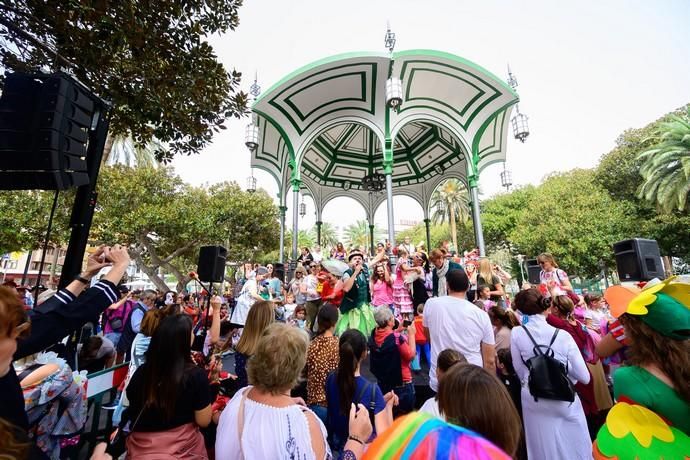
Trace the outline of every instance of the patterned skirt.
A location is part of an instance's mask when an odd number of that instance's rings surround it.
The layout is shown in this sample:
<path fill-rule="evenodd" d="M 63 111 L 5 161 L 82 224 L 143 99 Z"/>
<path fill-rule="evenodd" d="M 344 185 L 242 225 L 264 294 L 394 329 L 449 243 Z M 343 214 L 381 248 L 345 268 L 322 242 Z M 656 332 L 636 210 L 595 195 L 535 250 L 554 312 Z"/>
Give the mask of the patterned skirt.
<path fill-rule="evenodd" d="M 395 284 L 393 286 L 393 299 L 397 308 L 402 314 L 411 313 L 414 311 L 414 305 L 411 294 L 408 289 L 406 284 L 399 285 Z"/>
<path fill-rule="evenodd" d="M 373 313 L 374 311 L 369 304 L 364 304 L 361 306 L 353 309 L 343 314 L 341 313 L 335 328 L 335 335 L 340 336 L 345 331 L 349 329 L 358 329 L 368 338 L 370 337 L 373 330 L 376 326 Z"/>

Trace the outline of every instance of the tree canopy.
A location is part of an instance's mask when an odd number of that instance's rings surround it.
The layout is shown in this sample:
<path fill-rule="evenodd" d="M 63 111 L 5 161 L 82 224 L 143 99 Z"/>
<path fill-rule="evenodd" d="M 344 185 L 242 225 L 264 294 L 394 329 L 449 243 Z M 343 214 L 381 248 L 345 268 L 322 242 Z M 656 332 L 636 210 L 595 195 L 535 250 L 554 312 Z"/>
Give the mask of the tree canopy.
<path fill-rule="evenodd" d="M 186 184 L 168 168 L 132 168 L 120 165 L 103 168 L 98 185 L 99 197 L 90 238 L 96 241 L 111 242 L 115 241 L 129 245 L 131 255 L 141 269 L 158 287 L 163 288 L 164 284 L 158 274 L 158 268 L 175 275 L 179 289 L 188 282 L 188 271 L 196 267 L 199 246 L 221 244 L 228 248 L 228 260 L 237 261 L 251 260 L 256 253 L 268 252 L 278 247 L 278 211 L 271 198 L 262 190 L 252 193 L 244 191 L 235 183 L 222 183 L 207 188 L 193 187 Z"/>
<path fill-rule="evenodd" d="M 238 91 L 241 73 L 235 70 L 227 71 L 221 63 L 205 37 L 234 30 L 239 24 L 238 10 L 242 0 L 215 1 L 211 0 L 160 0 L 153 2 L 130 0 L 103 2 L 8 0 L 0 3 L 0 65 L 6 69 L 26 71 L 66 68 L 95 93 L 113 103 L 110 134 L 131 136 L 141 146 L 155 139 L 169 147 L 156 149 L 155 155 L 159 161 L 169 161 L 176 154 L 196 154 L 210 142 L 214 132 L 224 129 L 225 118 L 240 117 L 246 111 L 247 95 Z"/>

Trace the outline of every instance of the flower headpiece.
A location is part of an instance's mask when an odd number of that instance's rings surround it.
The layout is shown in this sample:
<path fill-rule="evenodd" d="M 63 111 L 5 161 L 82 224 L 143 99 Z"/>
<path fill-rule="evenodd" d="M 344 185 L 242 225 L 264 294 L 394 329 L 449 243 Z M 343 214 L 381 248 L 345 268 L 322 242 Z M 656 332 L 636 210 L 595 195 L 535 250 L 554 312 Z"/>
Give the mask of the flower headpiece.
<path fill-rule="evenodd" d="M 607 289 L 604 295 L 613 316 L 617 318 L 624 313 L 637 316 L 650 327 L 665 336 L 678 340 L 685 340 L 690 339 L 690 284 L 675 282 L 675 276 L 662 281 L 655 279 L 646 284 L 644 288 L 616 285 Z"/>

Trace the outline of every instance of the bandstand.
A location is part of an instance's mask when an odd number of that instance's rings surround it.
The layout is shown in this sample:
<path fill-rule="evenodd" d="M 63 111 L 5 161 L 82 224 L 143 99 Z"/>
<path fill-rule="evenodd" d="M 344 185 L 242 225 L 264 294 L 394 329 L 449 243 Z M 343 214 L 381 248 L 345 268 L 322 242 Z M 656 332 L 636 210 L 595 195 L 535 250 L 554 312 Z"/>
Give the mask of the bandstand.
<path fill-rule="evenodd" d="M 406 195 L 415 200 L 423 210 L 429 245 L 430 205 L 431 195 L 439 184 L 449 178 L 459 179 L 467 186 L 470 195 L 476 241 L 481 253 L 485 252 L 479 208 L 478 189 L 481 171 L 491 164 L 505 161 L 507 138 L 512 121 L 514 136 L 523 141 L 527 134 L 527 118 L 518 111 L 511 120 L 511 114 L 518 101 L 513 77 L 507 83 L 476 64 L 455 55 L 433 50 L 410 50 L 390 53 L 355 52 L 326 58 L 303 67 L 288 75 L 260 95 L 256 81 L 252 91 L 256 98 L 252 108 L 252 121 L 246 131 L 246 144 L 251 152 L 251 167 L 268 171 L 277 181 L 280 207 L 281 263 L 283 258 L 287 201 L 292 191 L 293 207 L 292 258 L 296 260 L 298 252 L 297 242 L 299 194 L 309 195 L 315 203 L 317 236 L 319 245 L 323 209 L 329 201 L 340 196 L 352 197 L 364 208 L 371 233 L 374 229 L 374 213 L 383 202 L 387 202 L 388 238 L 395 245 L 393 195 Z"/>

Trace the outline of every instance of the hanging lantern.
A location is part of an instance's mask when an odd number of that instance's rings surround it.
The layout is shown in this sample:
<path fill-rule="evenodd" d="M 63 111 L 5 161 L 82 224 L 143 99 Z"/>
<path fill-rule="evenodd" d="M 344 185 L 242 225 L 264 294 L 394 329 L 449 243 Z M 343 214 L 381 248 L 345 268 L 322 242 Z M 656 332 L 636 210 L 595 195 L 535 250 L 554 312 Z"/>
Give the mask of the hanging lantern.
<path fill-rule="evenodd" d="M 504 166 L 504 170 L 500 173 L 501 185 L 507 189 L 505 190 L 509 190 L 512 185 L 512 174 L 510 170 L 506 170 Z"/>
<path fill-rule="evenodd" d="M 390 107 L 394 109 L 400 106 L 403 101 L 403 97 L 402 82 L 399 78 L 391 77 L 386 82 L 385 92 L 386 96 L 386 104 Z"/>
<path fill-rule="evenodd" d="M 526 138 L 529 136 L 528 117 L 522 113 L 518 112 L 512 119 L 511 121 L 513 128 L 514 137 L 524 143 Z"/>
<path fill-rule="evenodd" d="M 252 193 L 256 191 L 257 179 L 252 175 L 247 178 L 247 192 L 248 192 Z"/>
<path fill-rule="evenodd" d="M 306 209 L 306 205 L 304 201 L 304 196 L 302 196 L 302 201 L 299 205 L 299 216 L 303 218 L 306 214 L 307 210 Z"/>
<path fill-rule="evenodd" d="M 248 149 L 253 152 L 258 148 L 259 136 L 259 127 L 253 122 L 246 126 L 245 137 L 245 144 Z"/>

